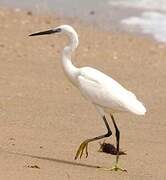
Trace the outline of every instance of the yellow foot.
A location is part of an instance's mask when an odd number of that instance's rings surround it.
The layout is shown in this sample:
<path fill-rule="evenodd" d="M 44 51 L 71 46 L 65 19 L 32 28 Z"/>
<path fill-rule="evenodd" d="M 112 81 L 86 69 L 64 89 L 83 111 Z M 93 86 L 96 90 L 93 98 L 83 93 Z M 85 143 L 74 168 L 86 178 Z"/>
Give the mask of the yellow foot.
<path fill-rule="evenodd" d="M 127 172 L 127 170 L 119 167 L 116 163 L 112 168 L 108 168 L 98 167 L 100 168 L 107 171 L 118 171 L 118 170 L 123 172 Z"/>
<path fill-rule="evenodd" d="M 88 156 L 88 141 L 86 140 L 82 143 L 81 143 L 77 151 L 75 157 L 75 161 L 79 156 L 81 158 L 84 152 L 85 149 L 86 159 Z"/>
<path fill-rule="evenodd" d="M 118 171 L 118 170 L 123 172 L 127 172 L 127 170 L 120 167 L 116 164 L 110 169 L 111 171 Z M 108 170 L 109 170 L 109 169 Z"/>

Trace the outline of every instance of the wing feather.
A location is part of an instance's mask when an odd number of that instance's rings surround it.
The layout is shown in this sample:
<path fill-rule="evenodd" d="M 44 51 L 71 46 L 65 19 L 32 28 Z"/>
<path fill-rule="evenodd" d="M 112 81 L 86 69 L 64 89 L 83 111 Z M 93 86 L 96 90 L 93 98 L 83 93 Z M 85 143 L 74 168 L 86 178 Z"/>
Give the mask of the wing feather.
<path fill-rule="evenodd" d="M 86 67 L 82 68 L 81 67 L 81 72 L 79 76 L 78 75 L 79 88 L 84 96 L 93 103 L 103 107 L 111 110 L 111 112 L 127 111 L 131 111 L 134 113 L 138 114 L 145 113 L 145 109 L 141 102 L 138 101 L 135 95 L 131 92 L 127 90 L 121 85 L 113 79 L 112 78 L 97 70 L 92 68 Z"/>

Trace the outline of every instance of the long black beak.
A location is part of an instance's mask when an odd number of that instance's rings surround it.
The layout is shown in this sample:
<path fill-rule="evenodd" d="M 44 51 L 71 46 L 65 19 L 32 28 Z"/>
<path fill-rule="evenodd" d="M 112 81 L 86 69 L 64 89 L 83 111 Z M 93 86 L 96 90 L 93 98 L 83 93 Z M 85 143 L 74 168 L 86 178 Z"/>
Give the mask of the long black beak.
<path fill-rule="evenodd" d="M 56 33 L 61 32 L 61 28 L 54 28 L 56 29 L 45 30 L 47 31 L 42 31 L 30 34 L 29 36 L 35 36 L 42 35 L 46 35 Z"/>

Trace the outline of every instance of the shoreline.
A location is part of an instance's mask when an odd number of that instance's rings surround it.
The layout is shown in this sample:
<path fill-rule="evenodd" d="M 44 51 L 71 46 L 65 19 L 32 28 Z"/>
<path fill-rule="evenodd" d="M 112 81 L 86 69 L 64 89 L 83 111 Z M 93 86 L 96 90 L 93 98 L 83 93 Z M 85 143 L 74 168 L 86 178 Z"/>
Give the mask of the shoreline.
<path fill-rule="evenodd" d="M 165 8 L 161 6 L 158 2 L 149 7 L 147 4 L 141 1 L 140 3 L 134 3 L 128 2 L 125 7 L 125 3 L 119 2 L 120 4 L 114 2 L 108 1 L 100 2 L 102 1 L 97 0 L 96 3 L 93 1 L 89 3 L 87 0 L 74 2 L 73 0 L 67 2 L 64 0 L 58 1 L 49 0 L 38 3 L 38 0 L 33 0 L 26 2 L 21 2 L 17 0 L 14 0 L 13 3 L 6 2 L 6 3 L 2 1 L 1 4 L 11 8 L 18 7 L 23 10 L 33 11 L 32 12 L 37 15 L 48 15 L 52 16 L 54 13 L 57 17 L 61 17 L 75 19 L 79 22 L 94 26 L 98 28 L 102 29 L 106 31 L 117 32 L 126 32 L 132 33 L 135 35 L 141 35 L 150 37 L 159 42 L 166 42 L 166 35 L 163 30 L 165 25 L 161 22 L 164 22 L 166 18 L 164 11 L 160 11 L 158 8 Z M 143 8 L 145 4 L 146 8 Z"/>
<path fill-rule="evenodd" d="M 161 42 L 154 39 L 155 38 L 151 36 L 153 35 L 143 34 L 142 33 L 137 31 L 137 32 L 132 31 L 132 29 L 129 31 L 126 30 L 127 26 L 126 28 L 125 26 L 123 30 L 117 29 L 118 25 L 116 26 L 114 23 L 115 27 L 111 28 L 113 29 L 109 28 L 103 27 L 95 22 L 92 23 L 87 21 L 81 20 L 80 18 L 76 17 L 68 16 L 64 14 L 60 14 L 47 11 L 48 10 L 41 12 L 34 12 L 34 11 L 27 8 L 28 9 L 15 8 L 5 6 L 1 7 L 0 6 L 0 10 L 5 11 L 10 11 L 14 13 L 21 13 L 21 12 L 26 14 L 29 16 L 40 17 L 40 18 L 44 17 L 46 22 L 44 23 L 49 24 L 49 20 L 47 19 L 51 19 L 51 22 L 53 19 L 57 20 L 57 19 L 63 22 L 65 21 L 77 24 L 81 24 L 84 27 L 88 27 L 94 30 L 101 32 L 116 34 L 121 34 L 127 36 L 141 38 L 149 40 L 157 44 L 163 44 L 163 47 L 165 43 Z M 138 10 L 138 12 L 141 12 L 141 10 Z"/>
<path fill-rule="evenodd" d="M 14 5 L 7 3 L 5 7 L 13 8 L 17 6 L 21 8 L 15 8 L 15 9 L 24 11 L 28 11 L 33 12 L 34 15 L 42 16 L 47 15 L 61 17 L 65 19 L 77 19 L 76 21 L 84 24 L 88 24 L 89 26 L 93 26 L 100 29 L 105 31 L 118 32 L 122 33 L 124 32 L 131 33 L 137 35 L 147 36 L 159 42 L 165 42 L 165 33 L 161 30 L 165 27 L 161 23 L 162 19 L 164 22 L 165 15 L 160 12 L 154 10 L 152 11 L 139 8 L 126 7 L 114 5 L 113 6 L 109 5 L 107 7 L 106 2 L 100 3 L 95 7 L 93 6 L 93 2 L 88 5 L 86 0 L 85 4 L 78 4 L 79 0 L 76 4 L 76 6 L 71 6 L 73 5 L 64 1 L 58 3 L 58 1 L 53 5 L 51 7 L 52 0 L 48 1 L 48 5 L 45 1 L 38 4 L 35 0 L 32 8 L 32 3 L 18 3 L 16 0 Z M 57 3 L 59 8 L 54 5 Z M 155 28 L 159 26 L 161 28 Z M 148 25 L 151 24 L 151 26 Z"/>

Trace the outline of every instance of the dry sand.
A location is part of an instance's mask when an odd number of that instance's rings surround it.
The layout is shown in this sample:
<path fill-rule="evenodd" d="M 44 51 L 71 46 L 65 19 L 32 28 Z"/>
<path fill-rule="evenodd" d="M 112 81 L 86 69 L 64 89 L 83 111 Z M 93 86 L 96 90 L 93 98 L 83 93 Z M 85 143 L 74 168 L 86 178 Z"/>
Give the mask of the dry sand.
<path fill-rule="evenodd" d="M 77 180 L 90 180 L 94 179 L 109 180 L 166 180 L 166 114 L 165 110 L 166 106 L 166 45 L 154 42 L 154 41 L 145 37 L 137 37 L 133 35 L 107 32 L 93 28 L 70 19 L 65 19 L 48 16 L 35 16 L 29 12 L 17 11 L 1 8 L 0 11 L 0 180 L 38 180 L 68 179 Z M 28 37 L 28 33 L 56 26 L 64 23 L 73 25 L 77 30 L 80 36 L 80 45 L 74 56 L 74 63 L 79 66 L 89 65 L 95 67 L 104 72 L 111 75 L 129 89 L 134 91 L 146 106 L 148 111 L 145 117 L 141 117 L 129 114 L 120 114 L 114 115 L 121 131 L 121 148 L 127 152 L 127 155 L 121 156 L 120 161 L 121 166 L 127 168 L 128 173 L 114 172 L 105 171 L 97 169 L 96 166 L 100 166 L 111 167 L 115 160 L 115 156 L 97 152 L 99 145 L 98 141 L 89 145 L 89 157 L 74 161 L 75 152 L 80 142 L 87 138 L 102 134 L 105 130 L 104 124 L 92 105 L 80 96 L 80 92 L 70 84 L 64 75 L 61 67 L 60 58 L 60 50 L 66 44 L 67 38 L 62 36 L 38 37 Z M 115 143 L 115 137 L 114 135 L 105 142 Z M 110 120 L 111 127 L 113 128 Z"/>

